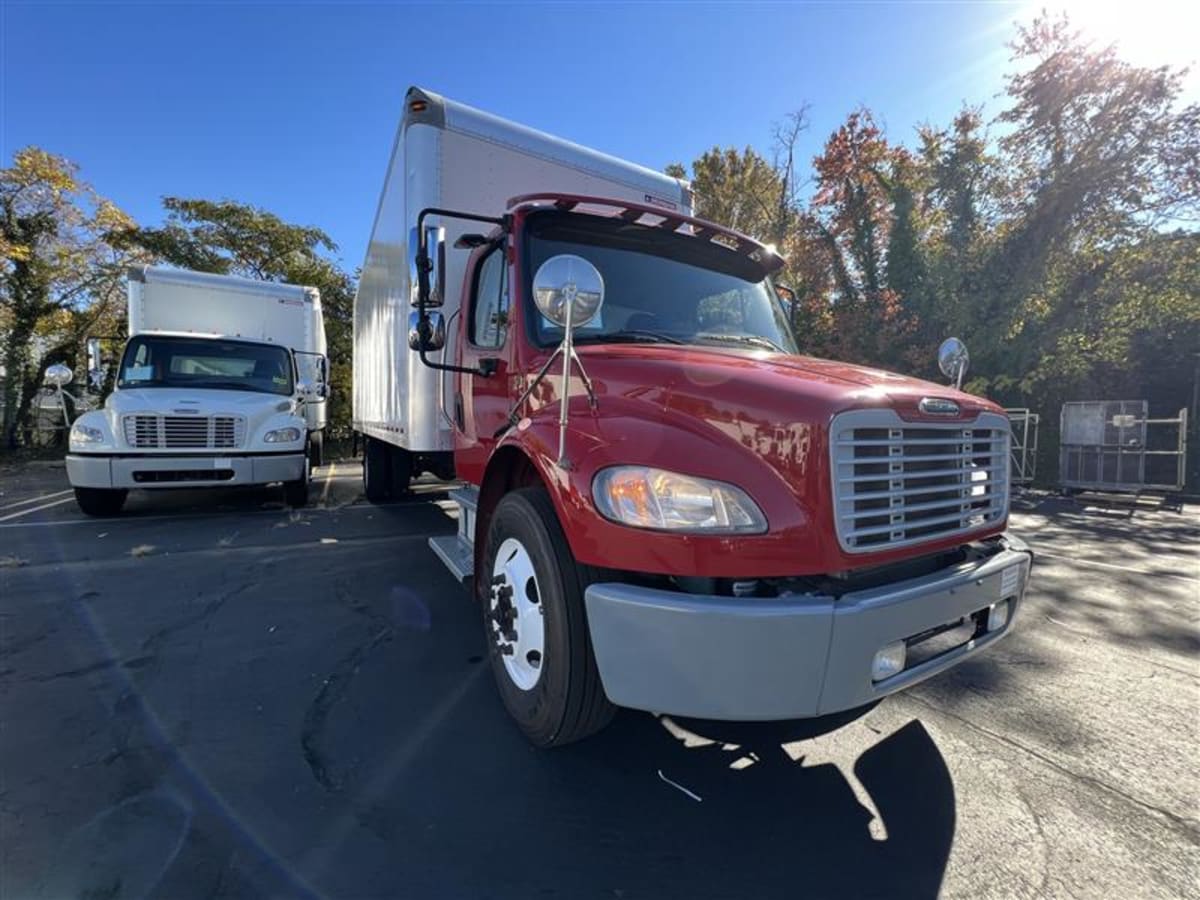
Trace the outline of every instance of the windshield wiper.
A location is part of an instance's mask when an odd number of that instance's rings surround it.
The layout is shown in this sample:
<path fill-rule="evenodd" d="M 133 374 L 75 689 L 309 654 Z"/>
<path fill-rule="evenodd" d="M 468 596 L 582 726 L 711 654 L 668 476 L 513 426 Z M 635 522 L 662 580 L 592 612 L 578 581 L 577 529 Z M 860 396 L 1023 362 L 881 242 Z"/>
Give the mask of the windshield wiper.
<path fill-rule="evenodd" d="M 649 330 L 632 329 L 623 331 L 587 335 L 577 334 L 573 337 L 576 344 L 588 342 L 601 343 L 658 343 L 681 344 L 685 342 L 679 338 Z"/>
<path fill-rule="evenodd" d="M 707 340 L 717 342 L 749 344 L 769 349 L 775 352 L 786 353 L 784 349 L 772 341 L 759 335 L 739 334 L 707 333 L 698 333 L 692 337 L 700 341 Z"/>

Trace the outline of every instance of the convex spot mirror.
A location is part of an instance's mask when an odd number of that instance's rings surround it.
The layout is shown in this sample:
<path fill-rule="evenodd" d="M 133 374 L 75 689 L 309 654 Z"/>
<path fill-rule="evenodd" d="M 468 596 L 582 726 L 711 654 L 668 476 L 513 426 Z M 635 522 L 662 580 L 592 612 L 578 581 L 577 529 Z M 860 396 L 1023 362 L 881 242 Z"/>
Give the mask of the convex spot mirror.
<path fill-rule="evenodd" d="M 440 306 L 444 301 L 445 263 L 445 230 L 441 226 L 425 225 L 425 243 L 428 263 L 423 265 L 420 252 L 419 230 L 415 227 L 410 230 L 408 246 L 409 271 L 413 305 L 417 305 L 423 295 L 426 306 Z"/>
<path fill-rule="evenodd" d="M 571 328 L 583 327 L 595 318 L 601 309 L 604 297 L 604 281 L 598 269 L 588 260 L 574 254 L 561 254 L 546 260 L 538 269 L 533 280 L 534 301 L 540 313 L 551 322 L 562 327 L 567 327 L 569 315 Z"/>
<path fill-rule="evenodd" d="M 409 323 L 408 342 L 410 349 L 418 351 L 423 349 L 427 352 L 439 350 L 444 347 L 446 334 L 444 318 L 440 312 L 428 310 L 424 319 L 420 315 L 419 311 L 413 310 L 409 316 Z"/>
<path fill-rule="evenodd" d="M 71 368 L 63 364 L 59 363 L 48 367 L 44 375 L 44 382 L 48 385 L 60 388 L 70 383 L 73 379 L 73 372 Z"/>
<path fill-rule="evenodd" d="M 969 364 L 969 354 L 965 345 L 961 340 L 955 337 L 951 337 L 943 341 L 938 350 L 937 358 L 940 371 L 948 378 L 954 382 L 956 387 L 960 386 Z"/>

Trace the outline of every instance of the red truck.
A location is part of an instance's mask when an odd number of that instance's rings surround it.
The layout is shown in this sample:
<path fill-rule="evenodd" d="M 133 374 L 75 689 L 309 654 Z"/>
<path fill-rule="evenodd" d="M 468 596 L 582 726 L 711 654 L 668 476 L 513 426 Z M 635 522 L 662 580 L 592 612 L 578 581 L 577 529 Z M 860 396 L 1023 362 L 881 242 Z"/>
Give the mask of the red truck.
<path fill-rule="evenodd" d="M 769 720 L 819 716 L 863 706 L 961 662 L 1007 634 L 1026 587 L 1033 557 L 1007 530 L 1009 422 L 996 404 L 938 384 L 798 354 L 783 295 L 771 279 L 784 263 L 771 246 L 691 215 L 687 186 L 412 88 L 389 169 L 355 309 L 355 426 L 364 434 L 364 489 L 373 501 L 397 495 L 420 470 L 457 478 L 458 533 L 430 543 L 458 578 L 474 586 L 501 700 L 528 738 L 540 747 L 568 743 L 603 728 L 618 706 L 704 719 Z M 960 383 L 966 352 L 951 344 L 945 366 Z M 496 202 L 496 192 L 510 186 L 529 192 Z M 581 192 L 601 181 L 604 196 Z"/>

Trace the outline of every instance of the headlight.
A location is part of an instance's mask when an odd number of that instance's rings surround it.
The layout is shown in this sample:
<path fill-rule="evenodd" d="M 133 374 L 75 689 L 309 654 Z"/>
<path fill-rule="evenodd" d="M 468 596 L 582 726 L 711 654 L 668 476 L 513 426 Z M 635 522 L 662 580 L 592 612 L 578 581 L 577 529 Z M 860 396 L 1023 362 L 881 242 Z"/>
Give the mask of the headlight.
<path fill-rule="evenodd" d="M 621 466 L 600 470 L 593 482 L 593 498 L 600 513 L 610 520 L 635 527 L 686 532 L 755 534 L 767 531 L 767 521 L 759 508 L 741 489 L 726 483 L 691 477 L 653 468 L 638 466 Z"/>
<path fill-rule="evenodd" d="M 103 430 L 76 422 L 71 429 L 69 438 L 71 444 L 90 444 L 103 442 L 104 438 Z"/>
<path fill-rule="evenodd" d="M 301 439 L 301 433 L 298 428 L 288 427 L 267 432 L 264 437 L 264 442 L 271 443 L 293 443 Z"/>

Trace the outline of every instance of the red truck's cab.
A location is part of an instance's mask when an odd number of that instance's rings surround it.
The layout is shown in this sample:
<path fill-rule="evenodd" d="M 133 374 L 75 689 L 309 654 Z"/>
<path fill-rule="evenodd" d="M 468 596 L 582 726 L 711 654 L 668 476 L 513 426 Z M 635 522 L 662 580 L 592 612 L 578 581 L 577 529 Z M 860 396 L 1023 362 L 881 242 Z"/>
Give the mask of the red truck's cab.
<path fill-rule="evenodd" d="M 581 737 L 605 723 L 613 704 L 704 718 L 771 719 L 821 715 L 862 705 L 952 665 L 1006 633 L 1028 578 L 1029 551 L 1004 533 L 1008 511 L 1008 422 L 999 406 L 951 388 L 872 369 L 800 356 L 771 276 L 783 263 L 771 248 L 717 225 L 634 203 L 566 195 L 516 197 L 494 230 L 459 241 L 459 249 L 424 247 L 420 260 L 428 274 L 442 252 L 470 252 L 461 305 L 445 336 L 444 368 L 454 431 L 454 466 L 468 487 L 455 493 L 461 509 L 459 535 L 432 544 L 461 576 L 473 574 L 502 698 L 531 740 L 548 745 Z M 443 327 L 422 305 L 414 348 L 437 349 Z"/>

